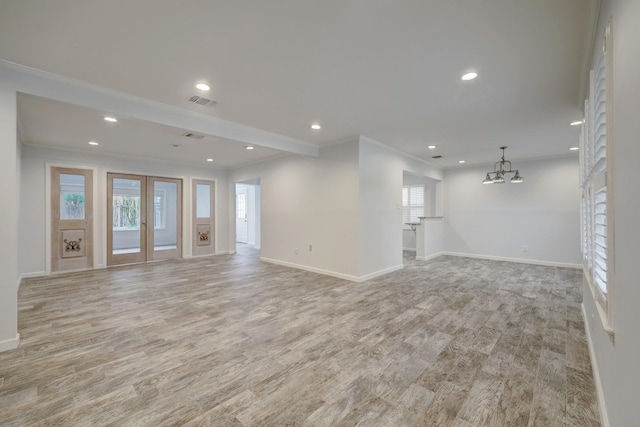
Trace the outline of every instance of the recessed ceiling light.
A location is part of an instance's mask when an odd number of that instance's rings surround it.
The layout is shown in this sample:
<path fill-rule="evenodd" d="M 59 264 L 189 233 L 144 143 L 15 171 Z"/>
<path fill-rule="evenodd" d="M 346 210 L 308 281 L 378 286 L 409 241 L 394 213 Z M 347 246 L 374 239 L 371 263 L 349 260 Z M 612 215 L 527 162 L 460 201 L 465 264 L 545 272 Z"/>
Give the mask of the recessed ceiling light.
<path fill-rule="evenodd" d="M 118 121 L 115 117 L 107 116 L 106 117 L 105 115 L 104 120 L 108 122 L 114 123 Z"/>
<path fill-rule="evenodd" d="M 583 124 L 583 120 L 577 120 L 579 121 L 574 121 L 569 124 L 572 126 L 576 126 L 581 125 Z"/>
<path fill-rule="evenodd" d="M 478 74 L 475 72 L 468 72 L 460 77 L 461 80 L 466 81 L 472 80 L 478 77 Z"/>
<path fill-rule="evenodd" d="M 430 145 L 427 147 L 429 150 L 433 150 L 437 148 L 437 146 L 435 145 Z"/>
<path fill-rule="evenodd" d="M 206 161 L 209 162 L 213 162 L 213 159 L 211 158 L 207 158 Z"/>
<path fill-rule="evenodd" d="M 196 84 L 196 88 L 202 91 L 208 91 L 210 90 L 210 86 L 208 84 L 200 82 Z"/>
<path fill-rule="evenodd" d="M 89 141 L 88 144 L 93 146 L 97 146 L 100 144 L 97 142 L 93 141 Z"/>
<path fill-rule="evenodd" d="M 458 162 L 459 164 L 463 164 L 467 162 L 464 160 L 459 160 Z"/>
<path fill-rule="evenodd" d="M 314 123 L 310 125 L 311 129 L 315 130 L 319 130 L 321 129 L 321 125 L 317 123 Z"/>
<path fill-rule="evenodd" d="M 570 151 L 574 151 L 579 150 L 579 147 L 570 147 L 569 149 Z"/>
<path fill-rule="evenodd" d="M 252 150 L 256 147 L 252 146 L 245 146 L 245 149 L 248 150 Z"/>

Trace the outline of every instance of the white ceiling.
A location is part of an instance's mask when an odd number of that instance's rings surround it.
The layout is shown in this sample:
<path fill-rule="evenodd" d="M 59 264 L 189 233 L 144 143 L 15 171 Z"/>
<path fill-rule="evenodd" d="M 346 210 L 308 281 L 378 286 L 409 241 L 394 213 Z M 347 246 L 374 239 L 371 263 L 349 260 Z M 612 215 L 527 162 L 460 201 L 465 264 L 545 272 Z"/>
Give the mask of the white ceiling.
<path fill-rule="evenodd" d="M 510 146 L 506 156 L 513 160 L 567 155 L 580 130 L 567 124 L 581 117 L 580 87 L 587 53 L 589 0 L 349 0 L 303 1 L 154 0 L 120 1 L 69 0 L 63 2 L 4 0 L 0 3 L 0 58 L 23 65 L 322 146 L 361 134 L 428 161 L 436 153 L 445 157 L 432 163 L 446 167 L 457 166 L 461 158 L 470 163 L 492 163 L 500 156 L 499 145 Z M 117 123 L 123 128 L 115 133 L 98 120 L 93 129 L 79 107 L 56 108 L 43 100 L 20 98 L 19 113 L 29 143 L 57 145 L 106 131 L 114 135 L 113 143 L 135 155 L 155 156 L 180 130 L 147 123 Z M 185 101 L 196 92 L 194 82 L 208 80 L 213 89 L 207 96 L 220 102 L 214 107 L 201 107 Z M 209 137 L 205 140 L 231 156 L 217 166 L 229 167 L 247 162 L 242 156 L 232 160 L 231 142 Z M 459 75 L 475 69 L 480 76 L 472 82 L 460 82 Z M 322 131 L 313 131 L 308 127 L 313 121 L 323 124 Z M 425 148 L 431 143 L 439 146 L 434 152 Z M 207 156 L 205 147 L 193 156 Z M 201 162 L 201 157 L 189 158 L 184 161 Z"/>
<path fill-rule="evenodd" d="M 201 134 L 202 139 L 188 138 L 182 135 L 190 130 L 117 116 L 118 123 L 105 122 L 103 118 L 112 114 L 36 97 L 18 94 L 18 103 L 21 137 L 23 142 L 34 145 L 51 146 L 74 151 L 98 152 L 103 154 L 124 155 L 145 158 L 149 158 L 203 166 L 226 168 L 284 155 L 283 151 L 257 146 L 252 150 L 244 149 L 247 145 L 228 139 Z M 98 142 L 98 146 L 89 146 L 88 141 Z M 207 162 L 210 157 L 214 162 Z"/>

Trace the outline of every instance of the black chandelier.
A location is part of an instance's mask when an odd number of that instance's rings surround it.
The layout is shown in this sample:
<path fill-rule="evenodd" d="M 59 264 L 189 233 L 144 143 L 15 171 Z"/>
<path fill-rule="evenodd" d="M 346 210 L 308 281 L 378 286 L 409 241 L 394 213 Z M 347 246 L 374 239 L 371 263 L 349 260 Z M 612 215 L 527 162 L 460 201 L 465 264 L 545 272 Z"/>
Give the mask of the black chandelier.
<path fill-rule="evenodd" d="M 510 161 L 505 160 L 504 153 L 506 146 L 499 147 L 502 151 L 502 156 L 501 160 L 495 163 L 493 172 L 488 172 L 485 179 L 481 182 L 484 184 L 501 184 L 505 183 L 505 174 L 509 174 L 513 173 L 514 175 L 509 181 L 514 184 L 523 182 L 523 178 L 519 174 L 518 170 L 512 170 L 512 166 Z M 505 170 L 505 165 L 508 163 L 509 168 Z"/>

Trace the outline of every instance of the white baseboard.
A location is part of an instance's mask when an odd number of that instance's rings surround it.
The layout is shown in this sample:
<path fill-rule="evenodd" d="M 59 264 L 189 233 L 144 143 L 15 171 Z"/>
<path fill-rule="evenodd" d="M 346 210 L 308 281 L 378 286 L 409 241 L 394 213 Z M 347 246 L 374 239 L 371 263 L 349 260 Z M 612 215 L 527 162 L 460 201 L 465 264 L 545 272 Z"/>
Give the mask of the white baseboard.
<path fill-rule="evenodd" d="M 411 251 L 416 252 L 416 248 L 414 246 L 413 248 L 409 247 L 403 247 L 403 249 L 402 247 L 403 251 Z"/>
<path fill-rule="evenodd" d="M 384 275 L 388 274 L 392 272 L 400 270 L 404 268 L 404 264 L 400 264 L 395 266 L 389 267 L 385 269 L 362 276 L 359 277 L 357 281 L 360 282 L 368 280 Z"/>
<path fill-rule="evenodd" d="M 587 339 L 589 351 L 593 372 L 592 372 L 596 389 L 596 393 L 599 407 L 601 425 L 604 427 L 608 427 L 610 426 L 606 409 L 605 401 L 596 358 L 594 348 L 590 331 L 591 331 L 589 321 L 584 303 L 582 303 L 581 306 L 583 318 L 585 326 L 585 332 Z"/>
<path fill-rule="evenodd" d="M 183 256 L 183 259 L 192 259 L 208 257 L 209 257 L 221 254 L 219 253 L 209 253 L 211 254 L 193 255 Z M 223 253 L 224 255 L 224 252 Z"/>
<path fill-rule="evenodd" d="M 557 267 L 562 267 L 582 269 L 583 267 L 581 264 L 563 263 L 548 261 L 514 258 L 485 255 L 472 254 L 452 252 L 443 251 L 439 254 L 443 255 L 447 255 L 463 257 L 493 260 L 511 262 L 528 264 L 548 266 Z"/>
<path fill-rule="evenodd" d="M 356 282 L 361 282 L 402 269 L 403 265 L 394 266 L 362 276 L 356 276 L 318 268 L 279 260 L 261 257 L 260 260 L 265 262 L 303 270 L 325 275 L 351 281 Z"/>
<path fill-rule="evenodd" d="M 421 256 L 416 256 L 416 260 L 426 261 L 429 260 L 436 258 L 446 253 L 442 252 L 437 252 L 437 253 L 423 257 Z"/>
<path fill-rule="evenodd" d="M 235 250 L 228 250 L 224 251 L 224 250 L 222 251 L 217 251 L 212 255 L 224 255 L 235 254 L 238 252 Z"/>
<path fill-rule="evenodd" d="M 0 341 L 0 352 L 1 352 L 18 348 L 20 340 L 20 335 L 18 332 L 15 337 L 15 338 L 8 339 L 6 340 Z"/>
<path fill-rule="evenodd" d="M 34 272 L 24 273 L 20 274 L 20 281 L 23 279 L 40 277 L 44 277 L 46 274 L 46 272 L 44 271 L 37 271 L 39 272 Z"/>

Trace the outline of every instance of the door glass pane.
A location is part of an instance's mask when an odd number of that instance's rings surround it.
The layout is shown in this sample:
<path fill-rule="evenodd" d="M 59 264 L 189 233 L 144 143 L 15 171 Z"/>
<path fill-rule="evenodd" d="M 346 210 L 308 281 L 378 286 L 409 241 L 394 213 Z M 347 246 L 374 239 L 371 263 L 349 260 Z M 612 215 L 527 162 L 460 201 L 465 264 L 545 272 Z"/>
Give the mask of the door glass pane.
<path fill-rule="evenodd" d="M 60 219 L 85 219 L 85 175 L 63 174 L 59 174 L 60 184 Z"/>
<path fill-rule="evenodd" d="M 141 232 L 140 228 L 141 220 L 140 204 L 141 190 L 141 181 L 134 179 L 127 179 L 113 178 L 113 197 L 112 201 L 113 217 L 113 254 L 140 253 L 140 240 Z"/>
<path fill-rule="evenodd" d="M 244 193 L 238 193 L 237 196 L 237 218 L 240 219 L 246 219 L 247 215 L 247 193 L 242 192 Z"/>
<path fill-rule="evenodd" d="M 211 194 L 210 185 L 206 184 L 196 184 L 196 218 L 211 218 L 210 208 L 211 204 L 211 200 L 210 196 Z"/>
<path fill-rule="evenodd" d="M 154 181 L 154 250 L 161 250 L 176 249 L 178 236 L 178 219 L 177 215 L 178 211 L 178 184 L 174 182 L 170 182 Z"/>

